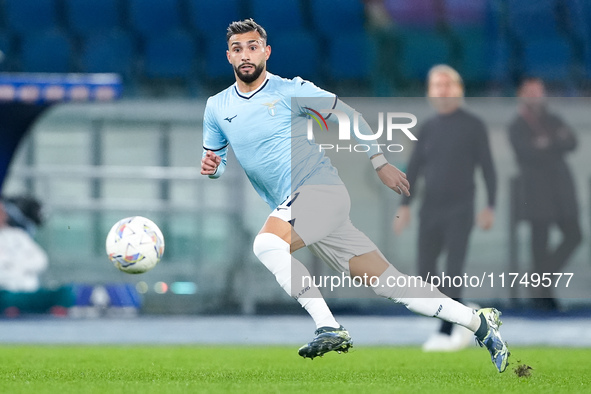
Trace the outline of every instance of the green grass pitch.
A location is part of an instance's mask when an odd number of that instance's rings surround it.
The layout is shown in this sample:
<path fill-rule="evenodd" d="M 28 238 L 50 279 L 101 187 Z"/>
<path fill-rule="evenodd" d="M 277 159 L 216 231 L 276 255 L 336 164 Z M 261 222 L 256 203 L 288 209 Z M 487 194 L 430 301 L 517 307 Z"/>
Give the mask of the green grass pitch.
<path fill-rule="evenodd" d="M 199 346 L 19 346 L 2 345 L 0 349 L 0 393 L 219 393 L 284 393 L 297 392 L 320 393 L 412 393 L 478 393 L 482 392 L 499 393 L 570 393 L 591 392 L 591 349 L 551 348 L 512 348 L 511 363 L 505 373 L 499 374 L 493 366 L 485 349 L 475 348 L 455 353 L 423 353 L 419 348 L 401 347 L 355 347 L 347 354 L 330 353 L 314 360 L 299 358 L 296 347 Z M 514 372 L 518 360 L 533 367 L 531 376 L 519 378 Z"/>

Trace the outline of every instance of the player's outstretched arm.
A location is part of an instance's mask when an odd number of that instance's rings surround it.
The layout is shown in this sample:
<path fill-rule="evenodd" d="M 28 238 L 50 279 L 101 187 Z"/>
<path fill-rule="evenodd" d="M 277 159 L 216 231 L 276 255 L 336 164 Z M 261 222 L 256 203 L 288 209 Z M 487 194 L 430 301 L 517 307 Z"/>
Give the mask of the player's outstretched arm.
<path fill-rule="evenodd" d="M 406 178 L 406 174 L 398 169 L 398 168 L 388 163 L 383 154 L 379 154 L 372 157 L 371 160 L 376 170 L 379 177 L 384 184 L 399 194 L 403 194 L 410 197 L 410 184 Z"/>
<path fill-rule="evenodd" d="M 216 174 L 218 168 L 222 160 L 222 158 L 211 151 L 207 150 L 202 158 L 201 163 L 201 175 L 208 175 L 212 176 L 212 175 Z"/>

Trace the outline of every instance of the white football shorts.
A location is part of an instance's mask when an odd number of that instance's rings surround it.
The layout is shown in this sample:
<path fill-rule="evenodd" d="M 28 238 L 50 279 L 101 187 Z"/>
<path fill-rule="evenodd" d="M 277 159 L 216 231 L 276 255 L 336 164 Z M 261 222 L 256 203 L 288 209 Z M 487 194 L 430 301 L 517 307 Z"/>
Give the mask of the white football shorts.
<path fill-rule="evenodd" d="M 376 245 L 362 232 L 353 226 L 349 218 L 350 206 L 350 198 L 345 185 L 307 185 L 301 187 L 291 196 L 274 210 L 269 216 L 276 217 L 289 223 L 311 251 L 335 270 L 349 274 L 349 259 L 378 249 Z"/>

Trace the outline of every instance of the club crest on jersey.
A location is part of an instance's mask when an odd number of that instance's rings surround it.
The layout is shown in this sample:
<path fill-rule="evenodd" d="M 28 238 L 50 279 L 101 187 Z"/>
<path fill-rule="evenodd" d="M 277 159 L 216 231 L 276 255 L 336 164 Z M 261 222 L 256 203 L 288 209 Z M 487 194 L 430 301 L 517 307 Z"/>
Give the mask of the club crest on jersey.
<path fill-rule="evenodd" d="M 276 100 L 268 103 L 264 103 L 261 105 L 267 106 L 268 111 L 271 116 L 275 116 L 276 112 L 276 109 L 275 104 L 279 102 L 281 100 L 279 99 Z"/>

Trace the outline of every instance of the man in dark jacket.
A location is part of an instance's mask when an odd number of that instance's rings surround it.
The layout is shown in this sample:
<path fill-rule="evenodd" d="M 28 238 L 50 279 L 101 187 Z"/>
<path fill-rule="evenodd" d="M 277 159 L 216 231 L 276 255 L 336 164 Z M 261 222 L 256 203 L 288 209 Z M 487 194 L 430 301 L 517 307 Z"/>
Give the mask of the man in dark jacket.
<path fill-rule="evenodd" d="M 477 168 L 481 168 L 487 190 L 487 206 L 480 211 L 476 220 L 482 229 L 487 230 L 493 226 L 496 191 L 496 177 L 485 124 L 477 117 L 462 106 L 464 93 L 462 77 L 452 68 L 446 65 L 436 65 L 430 71 L 428 77 L 428 98 L 437 113 L 422 124 L 419 137 L 410 159 L 407 170 L 407 180 L 414 183 L 421 175 L 424 179 L 425 191 L 421 209 L 418 239 L 418 273 L 425 279 L 441 272 L 436 267 L 440 254 L 446 253 L 445 275 L 452 277 L 464 275 L 465 260 L 470 237 L 475 219 L 475 174 Z M 440 330 L 429 338 L 423 346 L 423 351 L 456 351 L 465 347 L 471 342 L 467 333 L 446 323 L 442 323 Z M 395 233 L 400 234 L 409 224 L 411 219 L 409 205 L 412 198 L 404 196 L 393 223 Z M 443 293 L 457 300 L 461 298 L 461 288 L 442 287 Z"/>
<path fill-rule="evenodd" d="M 580 243 L 582 238 L 578 215 L 578 206 L 576 198 L 575 186 L 571 172 L 565 160 L 565 155 L 575 149 L 577 145 L 576 136 L 560 117 L 548 111 L 545 99 L 546 95 L 543 81 L 536 78 L 529 78 L 523 82 L 518 92 L 520 99 L 519 113 L 510 125 L 509 134 L 521 172 L 522 200 L 520 204 L 522 217 L 531 223 L 531 242 L 533 261 L 533 271 L 541 275 L 548 272 L 553 279 L 552 273 L 562 272 L 569 258 Z M 540 287 L 536 304 L 545 309 L 556 309 L 557 305 L 552 295 L 552 287 Z M 559 228 L 563 236 L 561 243 L 552 251 L 548 246 L 549 230 L 554 223 Z M 547 183 L 550 178 L 553 184 Z"/>

